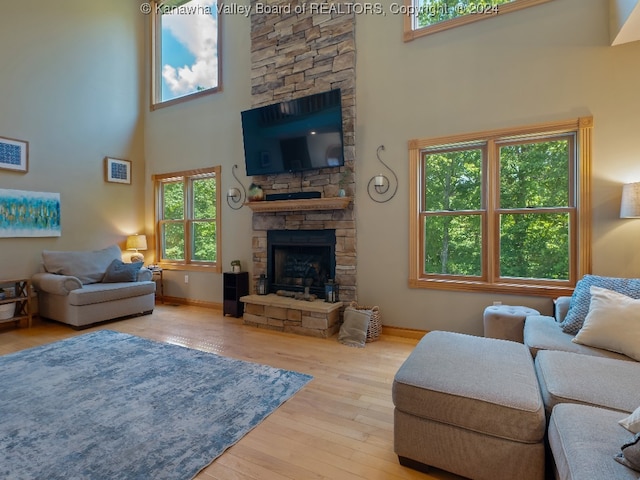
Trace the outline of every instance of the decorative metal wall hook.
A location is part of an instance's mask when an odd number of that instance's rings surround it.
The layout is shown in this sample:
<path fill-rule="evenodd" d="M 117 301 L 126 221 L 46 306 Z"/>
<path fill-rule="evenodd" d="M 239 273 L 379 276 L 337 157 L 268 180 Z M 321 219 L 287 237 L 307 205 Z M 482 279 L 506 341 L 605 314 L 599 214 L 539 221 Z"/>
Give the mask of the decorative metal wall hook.
<path fill-rule="evenodd" d="M 397 192 L 398 188 L 398 178 L 394 171 L 380 158 L 380 151 L 385 149 L 384 145 L 381 145 L 377 148 L 376 155 L 379 161 L 390 171 L 393 176 L 393 184 L 387 176 L 381 173 L 372 177 L 368 183 L 367 190 L 368 194 L 372 200 L 378 203 L 383 203 L 387 202 L 393 198 Z"/>
<path fill-rule="evenodd" d="M 239 167 L 234 164 L 232 168 L 232 174 L 235 179 L 238 183 L 242 189 L 242 191 L 236 187 L 229 188 L 227 195 L 227 202 L 230 207 L 235 210 L 242 208 L 243 204 L 246 200 L 247 196 L 246 190 L 244 186 L 240 181 L 236 175 L 235 170 Z"/>

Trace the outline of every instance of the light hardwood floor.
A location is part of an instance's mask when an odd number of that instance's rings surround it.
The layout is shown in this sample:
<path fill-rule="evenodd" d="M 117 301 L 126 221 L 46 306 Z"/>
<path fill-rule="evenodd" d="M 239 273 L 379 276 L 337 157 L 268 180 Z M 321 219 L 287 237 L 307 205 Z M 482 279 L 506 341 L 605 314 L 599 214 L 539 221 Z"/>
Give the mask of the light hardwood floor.
<path fill-rule="evenodd" d="M 391 398 L 391 385 L 395 373 L 418 341 L 411 339 L 382 335 L 379 341 L 366 344 L 363 349 L 347 347 L 337 342 L 337 338 L 319 339 L 264 330 L 242 325 L 242 320 L 223 316 L 221 311 L 191 306 L 157 305 L 153 314 L 109 323 L 91 329 L 76 331 L 64 325 L 35 319 L 33 329 L 0 326 L 0 355 L 100 329 L 109 329 L 161 341 L 314 375 L 312 381 L 197 476 L 197 480 L 288 480 L 423 479 L 452 480 L 462 478 L 434 469 L 427 475 L 400 466 L 393 451 L 393 406 Z"/>

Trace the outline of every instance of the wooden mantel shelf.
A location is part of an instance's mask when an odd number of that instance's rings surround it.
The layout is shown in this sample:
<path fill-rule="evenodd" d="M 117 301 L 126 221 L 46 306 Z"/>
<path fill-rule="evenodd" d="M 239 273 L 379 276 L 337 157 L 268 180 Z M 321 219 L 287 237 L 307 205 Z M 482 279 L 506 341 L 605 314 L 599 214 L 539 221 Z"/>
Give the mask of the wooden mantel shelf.
<path fill-rule="evenodd" d="M 244 203 L 255 212 L 261 213 L 266 212 L 297 211 L 314 210 L 339 210 L 346 209 L 351 201 L 351 197 L 331 197 L 327 198 L 321 198 L 294 200 L 257 201 Z"/>

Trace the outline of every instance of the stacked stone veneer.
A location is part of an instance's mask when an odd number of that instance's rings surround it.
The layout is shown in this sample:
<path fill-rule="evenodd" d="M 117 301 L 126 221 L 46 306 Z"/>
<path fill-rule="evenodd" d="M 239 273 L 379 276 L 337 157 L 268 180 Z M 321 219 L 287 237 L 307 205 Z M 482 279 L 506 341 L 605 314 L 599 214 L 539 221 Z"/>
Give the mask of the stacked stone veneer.
<path fill-rule="evenodd" d="M 271 294 L 266 296 L 258 295 L 249 295 L 241 298 L 245 305 L 243 323 L 248 325 L 321 338 L 327 338 L 338 332 L 339 327 L 340 314 L 342 303 L 327 303 L 320 300 L 310 301 L 296 300 Z"/>
<path fill-rule="evenodd" d="M 340 188 L 344 188 L 347 196 L 355 197 L 355 15 L 346 8 L 339 8 L 340 2 L 331 2 L 331 13 L 323 14 L 313 13 L 307 2 L 252 2 L 251 20 L 252 103 L 255 107 L 323 92 L 337 88 L 341 89 L 342 103 L 345 166 L 338 169 L 322 169 L 293 174 L 254 176 L 252 181 L 264 189 L 265 194 L 307 191 L 320 191 L 323 197 L 336 197 Z M 277 229 L 336 229 L 336 279 L 340 286 L 340 298 L 344 301 L 356 300 L 356 229 L 353 201 L 346 210 L 312 211 L 296 211 L 293 201 L 291 211 L 253 214 L 253 268 L 254 280 L 267 269 L 267 231 Z M 273 13 L 258 13 L 257 3 L 268 4 Z"/>

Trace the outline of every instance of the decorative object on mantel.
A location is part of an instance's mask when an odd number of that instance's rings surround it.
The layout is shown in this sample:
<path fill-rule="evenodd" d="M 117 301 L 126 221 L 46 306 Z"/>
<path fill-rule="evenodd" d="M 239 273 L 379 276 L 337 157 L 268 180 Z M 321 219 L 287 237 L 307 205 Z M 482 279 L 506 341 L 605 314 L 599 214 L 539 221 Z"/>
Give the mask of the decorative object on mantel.
<path fill-rule="evenodd" d="M 263 189 L 259 186 L 253 183 L 250 186 L 248 194 L 248 200 L 251 202 L 264 200 L 264 193 Z"/>
<path fill-rule="evenodd" d="M 236 259 L 237 260 L 232 260 L 231 263 L 232 272 L 235 273 L 239 273 L 241 270 L 241 261 Z"/>
<path fill-rule="evenodd" d="M 10 138 L 0 137 L 0 169 L 9 170 L 17 172 L 27 173 L 28 169 L 28 142 Z"/>
<path fill-rule="evenodd" d="M 141 235 L 135 234 L 127 237 L 126 246 L 126 250 L 134 250 L 134 252 L 130 258 L 132 263 L 139 262 L 144 262 L 144 255 L 138 251 L 141 250 L 147 250 L 147 240 L 145 235 Z"/>
<path fill-rule="evenodd" d="M 60 198 L 60 193 L 24 191 L 20 190 L 0 189 L 0 237 L 61 237 Z M 8 215 L 12 212 L 33 212 L 28 215 Z"/>
<path fill-rule="evenodd" d="M 247 193 L 245 188 L 236 175 L 235 170 L 239 167 L 234 164 L 232 168 L 232 174 L 235 179 L 243 190 L 241 191 L 236 187 L 230 187 L 227 194 L 227 202 L 230 207 L 235 210 L 241 209 L 247 197 Z"/>
<path fill-rule="evenodd" d="M 372 200 L 378 203 L 385 203 L 392 199 L 396 194 L 398 187 L 398 179 L 395 173 L 380 157 L 380 151 L 385 149 L 384 145 L 381 145 L 377 148 L 376 155 L 379 161 L 390 171 L 394 178 L 393 189 L 391 192 L 392 183 L 388 177 L 381 173 L 371 178 L 369 182 L 368 181 L 367 192 Z"/>
<path fill-rule="evenodd" d="M 640 218 L 640 182 L 623 185 L 620 213 L 620 218 Z"/>
<path fill-rule="evenodd" d="M 257 287 L 257 294 L 260 295 L 264 295 L 268 294 L 268 282 L 267 278 L 265 274 L 261 274 L 258 280 Z"/>
<path fill-rule="evenodd" d="M 331 303 L 335 303 L 339 301 L 339 284 L 333 281 L 333 279 L 328 279 L 325 285 L 325 302 Z"/>

